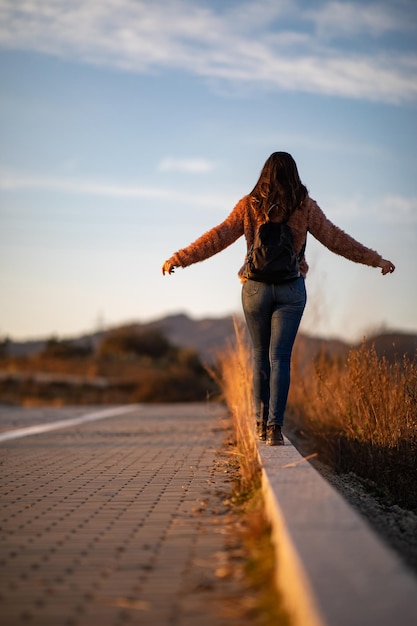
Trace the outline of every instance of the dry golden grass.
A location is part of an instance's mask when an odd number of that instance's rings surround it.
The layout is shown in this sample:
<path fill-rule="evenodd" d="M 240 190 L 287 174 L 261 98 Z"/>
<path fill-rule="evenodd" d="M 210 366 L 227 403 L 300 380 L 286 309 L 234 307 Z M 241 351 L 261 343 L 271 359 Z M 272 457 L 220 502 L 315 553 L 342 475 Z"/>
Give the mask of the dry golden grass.
<path fill-rule="evenodd" d="M 346 359 L 332 359 L 324 354 L 319 355 L 308 366 L 298 367 L 296 353 L 289 399 L 290 422 L 306 437 L 309 451 L 317 451 L 322 460 L 339 472 L 353 472 L 366 479 L 370 479 L 378 489 L 395 502 L 413 509 L 417 508 L 417 364 L 406 358 L 391 364 L 385 357 L 379 358 L 374 348 L 363 344 L 360 348 L 351 350 Z"/>
<path fill-rule="evenodd" d="M 384 358 L 378 358 L 374 348 L 363 345 L 358 349 L 351 350 L 345 362 L 334 361 L 322 354 L 311 364 L 310 371 L 300 376 L 295 367 L 290 396 L 290 406 L 303 422 L 309 425 L 310 430 L 318 430 L 324 434 L 328 431 L 338 432 L 351 439 L 366 442 L 374 446 L 395 447 L 405 439 L 409 439 L 416 435 L 417 419 L 417 365 L 406 359 L 402 362 L 390 363 Z"/>
<path fill-rule="evenodd" d="M 235 320 L 235 342 L 219 356 L 219 371 L 212 374 L 220 386 L 231 417 L 233 434 L 233 440 L 228 447 L 230 462 L 236 469 L 232 501 L 241 514 L 241 527 L 238 534 L 246 553 L 245 576 L 246 582 L 254 594 L 254 598 L 248 614 L 255 626 L 290 626 L 291 619 L 284 607 L 282 598 L 275 585 L 275 552 L 271 538 L 271 529 L 266 515 L 261 488 L 261 470 L 258 457 L 255 433 L 255 420 L 253 404 L 251 356 L 244 325 Z"/>
<path fill-rule="evenodd" d="M 242 323 L 234 320 L 235 332 L 235 342 L 219 356 L 219 374 L 215 376 L 220 386 L 231 416 L 235 440 L 234 454 L 238 456 L 240 468 L 240 492 L 245 493 L 260 485 L 260 468 L 257 451 L 257 446 L 255 436 L 255 419 L 253 405 L 252 383 L 250 350 L 246 340 L 245 329 Z"/>

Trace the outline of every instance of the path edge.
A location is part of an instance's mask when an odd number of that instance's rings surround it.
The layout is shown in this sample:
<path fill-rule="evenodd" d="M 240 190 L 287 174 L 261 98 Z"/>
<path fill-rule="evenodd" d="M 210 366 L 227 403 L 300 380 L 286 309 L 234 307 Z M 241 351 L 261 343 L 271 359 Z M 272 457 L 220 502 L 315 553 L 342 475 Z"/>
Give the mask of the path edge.
<path fill-rule="evenodd" d="M 269 447 L 259 442 L 257 449 L 262 471 L 262 487 L 267 517 L 270 524 L 276 560 L 275 577 L 277 587 L 295 626 L 367 626 L 374 624 L 381 626 L 415 626 L 417 622 L 417 579 L 394 552 L 380 539 L 369 525 L 296 449 L 287 438 L 285 446 Z"/>

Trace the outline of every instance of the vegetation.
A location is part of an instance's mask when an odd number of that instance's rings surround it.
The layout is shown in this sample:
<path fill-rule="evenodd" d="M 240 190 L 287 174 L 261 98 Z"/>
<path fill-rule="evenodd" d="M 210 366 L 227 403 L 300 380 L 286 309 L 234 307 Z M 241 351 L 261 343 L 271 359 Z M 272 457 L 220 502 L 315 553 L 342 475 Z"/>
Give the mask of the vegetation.
<path fill-rule="evenodd" d="M 361 347 L 351 350 L 346 359 L 334 359 L 323 353 L 319 355 L 308 364 L 301 364 L 296 350 L 289 401 L 290 421 L 304 441 L 304 447 L 307 452 L 318 451 L 320 459 L 339 473 L 353 472 L 363 478 L 371 481 L 376 489 L 397 504 L 417 511 L 417 362 L 405 356 L 402 360 L 390 360 L 385 356 L 379 357 L 373 345 L 363 343 Z"/>
<path fill-rule="evenodd" d="M 6 349 L 0 352 L 0 401 L 27 406 L 40 405 L 89 404 L 139 402 L 163 402 L 202 401 L 218 391 L 213 379 L 208 374 L 195 351 L 175 346 L 157 329 L 144 331 L 132 326 L 127 326 L 105 334 L 96 349 L 89 343 L 62 341 L 54 337 L 49 340 L 41 352 L 31 356 L 11 357 Z"/>
<path fill-rule="evenodd" d="M 258 457 L 254 428 L 255 421 L 253 410 L 251 371 L 249 360 L 250 356 L 243 327 L 235 323 L 236 342 L 221 355 L 218 372 L 212 373 L 221 387 L 231 418 L 233 435 L 229 445 L 230 465 L 235 468 L 234 477 L 234 487 L 231 500 L 242 520 L 240 538 L 247 554 L 245 570 L 246 581 L 255 597 L 249 612 L 254 624 L 258 626 L 288 626 L 291 622 L 275 584 L 275 552 L 271 538 L 271 529 L 265 511 L 261 488 L 261 469 Z"/>
<path fill-rule="evenodd" d="M 250 357 L 250 352 L 246 342 L 245 329 L 235 321 L 236 342 L 220 355 L 219 364 L 219 372 L 214 375 L 223 393 L 224 398 L 229 410 L 235 435 L 235 449 L 234 454 L 238 457 L 240 469 L 239 476 L 239 482 L 236 488 L 236 493 L 243 501 L 247 494 L 257 489 L 260 485 L 261 468 L 258 458 L 256 441 L 254 433 L 255 423 L 253 408 L 253 402 Z"/>
<path fill-rule="evenodd" d="M 157 329 L 145 331 L 141 330 L 136 330 L 134 326 L 126 326 L 117 329 L 105 335 L 99 346 L 98 351 L 99 356 L 113 358 L 129 358 L 133 359 L 147 357 L 158 359 L 174 354 L 177 349 L 173 347 L 165 336 Z"/>
<path fill-rule="evenodd" d="M 333 356 L 325 351 L 307 356 L 302 338 L 297 339 L 294 351 L 291 384 L 286 422 L 296 444 L 306 455 L 317 453 L 320 460 L 339 473 L 353 472 L 390 501 L 412 510 L 417 510 L 417 360 L 412 357 L 413 349 L 399 359 L 397 346 L 390 346 L 379 337 L 378 351 L 370 340 L 347 352 L 347 356 L 338 353 Z M 251 405 L 251 379 L 248 347 L 245 343 L 244 330 L 236 327 L 236 348 L 224 354 L 221 364 L 221 375 L 224 394 L 233 419 L 242 474 L 240 489 L 244 492 L 247 484 L 255 484 L 259 469 L 253 434 L 254 422 Z"/>
<path fill-rule="evenodd" d="M 50 358 L 67 359 L 83 358 L 92 355 L 93 349 L 90 344 L 79 344 L 69 341 L 60 341 L 57 337 L 52 337 L 47 342 L 42 352 L 42 357 L 46 359 Z"/>

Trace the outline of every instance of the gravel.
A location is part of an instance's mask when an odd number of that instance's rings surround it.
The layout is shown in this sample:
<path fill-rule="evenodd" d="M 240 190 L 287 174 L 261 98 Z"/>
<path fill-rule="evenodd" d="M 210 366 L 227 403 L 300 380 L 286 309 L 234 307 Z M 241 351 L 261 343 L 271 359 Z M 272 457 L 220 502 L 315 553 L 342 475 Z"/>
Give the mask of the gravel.
<path fill-rule="evenodd" d="M 370 481 L 363 479 L 352 473 L 344 474 L 336 474 L 330 469 L 315 459 L 312 464 L 343 496 L 353 508 L 357 510 L 380 536 L 382 540 L 397 552 L 404 564 L 417 575 L 417 514 L 411 511 L 389 502 L 378 494 L 375 485 Z"/>

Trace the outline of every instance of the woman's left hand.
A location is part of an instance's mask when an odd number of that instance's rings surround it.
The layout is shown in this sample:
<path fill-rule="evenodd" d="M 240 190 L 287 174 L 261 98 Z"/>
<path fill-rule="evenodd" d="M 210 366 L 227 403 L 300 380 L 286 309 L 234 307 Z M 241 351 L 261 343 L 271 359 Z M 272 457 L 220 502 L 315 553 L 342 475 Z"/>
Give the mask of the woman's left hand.
<path fill-rule="evenodd" d="M 384 276 L 385 274 L 394 272 L 395 268 L 394 264 L 388 260 L 382 259 L 378 266 L 379 267 L 381 268 L 381 272 Z"/>
<path fill-rule="evenodd" d="M 170 261 L 167 261 L 163 264 L 162 269 L 162 273 L 164 276 L 167 272 L 170 276 L 173 272 L 174 274 L 175 268 L 176 266 L 171 263 Z"/>

